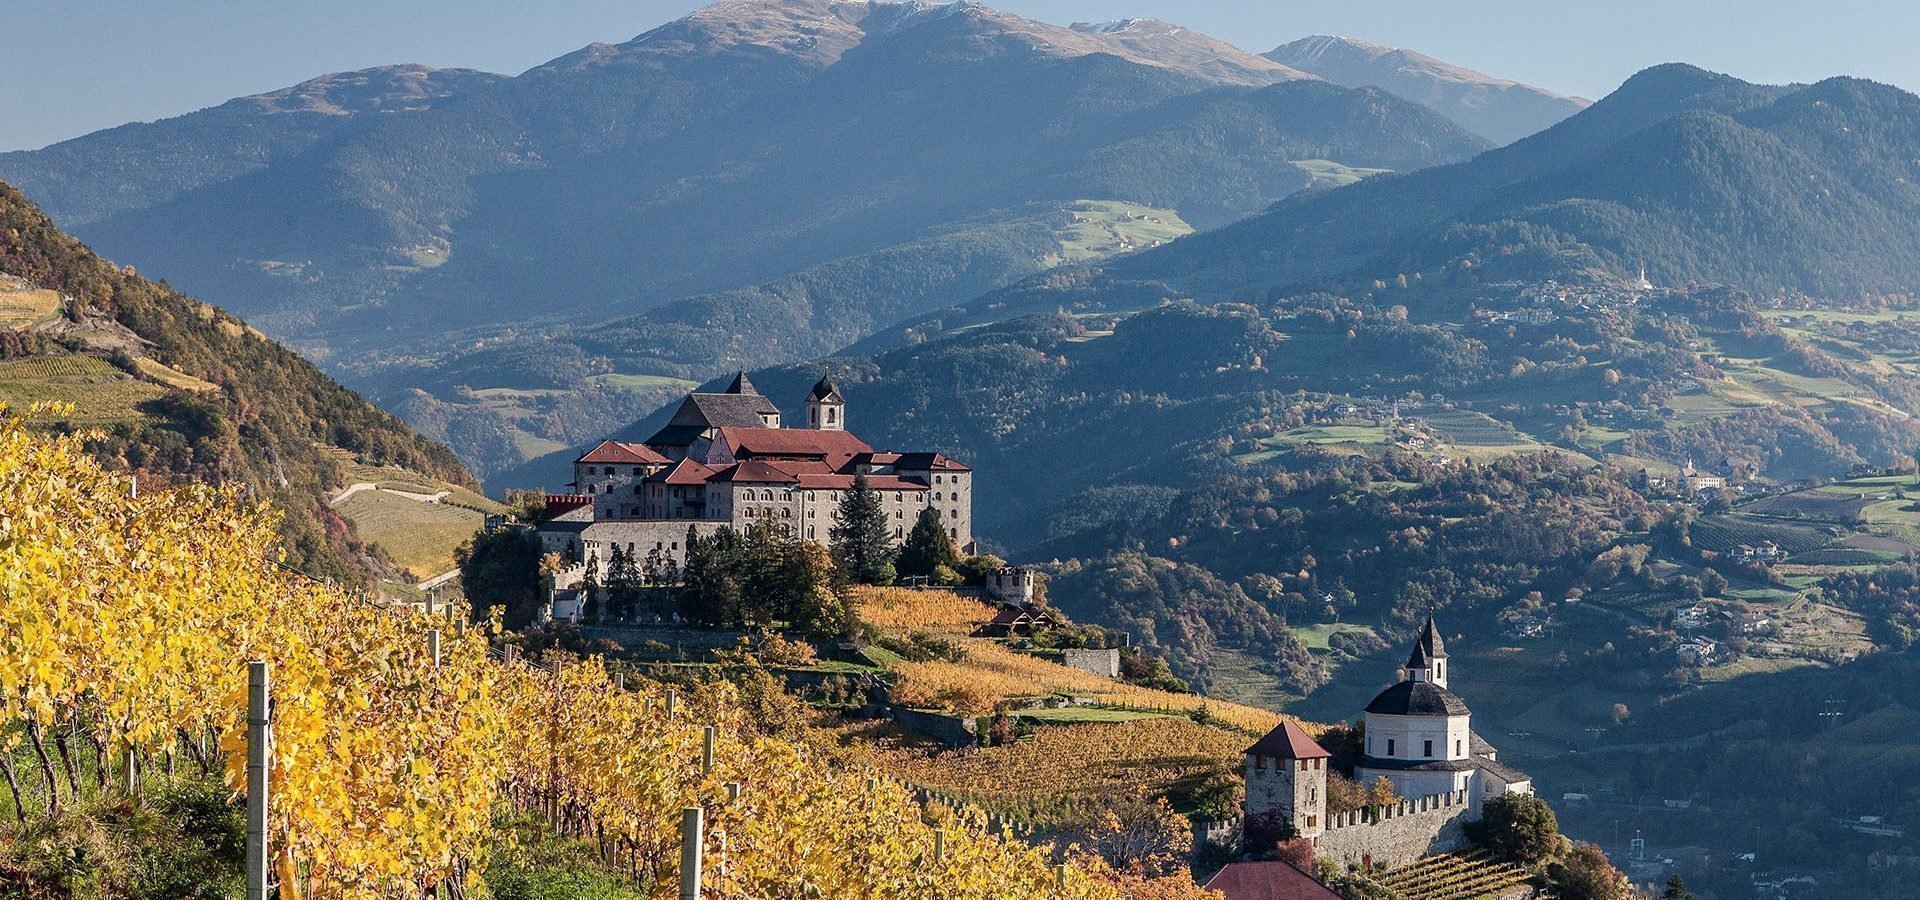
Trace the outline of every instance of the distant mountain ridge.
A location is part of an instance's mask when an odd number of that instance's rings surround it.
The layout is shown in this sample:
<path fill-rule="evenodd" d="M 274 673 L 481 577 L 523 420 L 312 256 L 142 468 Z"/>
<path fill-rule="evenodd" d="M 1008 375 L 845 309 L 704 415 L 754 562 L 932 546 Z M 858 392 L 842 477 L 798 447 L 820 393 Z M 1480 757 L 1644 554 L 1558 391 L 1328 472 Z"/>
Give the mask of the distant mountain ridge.
<path fill-rule="evenodd" d="M 1887 85 L 1840 77 L 1805 86 L 1760 86 L 1686 65 L 1672 64 L 1641 71 L 1608 97 L 1546 131 L 1466 162 L 1364 181 L 1344 189 L 1300 194 L 1243 221 L 1162 248 L 1003 289 L 959 308 L 937 311 L 884 331 L 861 347 L 868 350 L 970 324 L 1056 310 L 1133 309 L 1172 296 L 1234 300 L 1319 289 L 1373 297 L 1406 287 L 1406 303 L 1434 296 L 1469 299 L 1478 286 L 1503 280 L 1636 278 L 1642 265 L 1656 284 L 1720 283 L 1767 295 L 1803 295 L 1834 302 L 1911 297 L 1920 275 L 1920 98 Z"/>
<path fill-rule="evenodd" d="M 1264 55 L 1272 60 L 1348 87 L 1375 86 L 1433 109 L 1501 145 L 1537 133 L 1590 105 L 1590 101 L 1495 77 L 1410 50 L 1385 46 L 1347 37 L 1316 35 L 1285 44 Z"/>
<path fill-rule="evenodd" d="M 1231 222 L 1315 182 L 1294 160 L 1325 160 L 1357 170 L 1410 170 L 1466 158 L 1488 144 L 1447 118 L 1378 89 L 1345 89 L 1178 26 L 1142 20 L 1101 27 L 1048 26 L 976 4 L 772 0 L 717 4 L 622 43 L 591 45 L 513 77 L 400 68 L 343 75 L 118 134 L 106 132 L 33 153 L 0 156 L 0 168 L 104 255 L 149 269 L 225 306 L 390 401 L 428 383 L 393 384 L 394 373 L 428 370 L 500 341 L 538 340 L 638 317 L 688 318 L 666 307 L 696 300 L 715 311 L 704 319 L 759 328 L 736 337 L 676 327 L 614 359 L 607 375 L 700 377 L 728 364 L 734 342 L 768 348 L 757 364 L 804 354 L 955 299 L 913 273 L 954 271 L 953 233 L 976 233 L 965 271 L 985 290 L 1043 270 L 1060 250 L 1049 229 L 1030 229 L 1031 211 L 1088 201 L 1140 203 L 1204 228 Z M 567 413 L 497 416 L 493 406 L 440 390 L 434 397 L 483 418 L 473 442 L 514 458 L 531 441 L 571 440 Z M 761 286 L 858 258 L 887 260 L 881 280 L 810 280 L 807 304 L 834 315 L 767 307 Z M 522 371 L 468 369 L 498 380 L 455 386 L 476 391 L 533 389 L 542 381 Z M 613 405 L 658 402 L 645 391 Z M 658 357 L 662 365 L 616 367 Z"/>

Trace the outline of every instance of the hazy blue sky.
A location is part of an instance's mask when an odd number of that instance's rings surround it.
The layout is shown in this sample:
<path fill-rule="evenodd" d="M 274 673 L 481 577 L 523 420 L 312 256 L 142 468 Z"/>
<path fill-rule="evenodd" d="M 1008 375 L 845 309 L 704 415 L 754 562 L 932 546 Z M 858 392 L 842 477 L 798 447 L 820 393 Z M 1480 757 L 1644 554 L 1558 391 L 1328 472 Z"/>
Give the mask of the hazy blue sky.
<path fill-rule="evenodd" d="M 0 4 L 0 150 L 34 147 L 108 126 L 181 114 L 234 97 L 284 87 L 320 73 L 412 61 L 516 73 L 595 40 L 620 42 L 702 5 L 688 0 L 302 0 L 3 0 Z M 1920 29 L 1920 7 L 1900 1 L 1616 0 L 1563 3 L 1539 0 L 1357 0 L 1289 4 L 1272 0 L 1004 0 L 995 6 L 1057 24 L 1142 16 L 1178 22 L 1258 52 L 1313 32 L 1343 34 L 1418 50 L 1494 74 L 1596 99 L 1648 64 L 1681 60 L 1762 82 L 1808 81 L 1834 74 L 1857 75 L 1920 88 L 1920 59 L 1911 42 Z"/>

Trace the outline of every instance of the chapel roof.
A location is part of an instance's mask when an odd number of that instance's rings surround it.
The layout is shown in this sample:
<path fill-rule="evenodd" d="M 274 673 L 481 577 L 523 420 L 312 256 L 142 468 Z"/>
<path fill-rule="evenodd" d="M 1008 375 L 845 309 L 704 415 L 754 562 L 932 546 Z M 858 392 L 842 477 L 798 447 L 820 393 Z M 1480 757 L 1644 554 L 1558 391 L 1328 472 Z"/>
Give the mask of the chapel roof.
<path fill-rule="evenodd" d="M 1421 681 L 1403 681 L 1385 689 L 1366 706 L 1364 711 L 1372 714 L 1415 716 L 1467 716 L 1471 712 L 1462 699 L 1450 691 L 1431 682 Z"/>

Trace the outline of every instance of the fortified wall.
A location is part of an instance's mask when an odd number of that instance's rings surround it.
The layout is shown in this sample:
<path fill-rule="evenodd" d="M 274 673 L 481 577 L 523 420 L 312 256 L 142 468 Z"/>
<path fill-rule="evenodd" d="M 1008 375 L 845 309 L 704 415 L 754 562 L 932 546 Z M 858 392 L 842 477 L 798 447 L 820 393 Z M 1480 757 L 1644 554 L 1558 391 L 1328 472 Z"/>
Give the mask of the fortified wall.
<path fill-rule="evenodd" d="M 1463 825 L 1477 818 L 1477 806 L 1470 801 L 1468 790 L 1432 795 L 1328 816 L 1324 833 L 1316 841 L 1318 855 L 1337 861 L 1342 867 L 1366 863 L 1393 868 L 1412 863 L 1423 856 L 1456 849 L 1467 843 Z"/>
<path fill-rule="evenodd" d="M 1342 869 L 1369 864 L 1377 867 L 1394 868 L 1414 862 L 1424 856 L 1458 849 L 1467 843 L 1464 824 L 1477 818 L 1477 807 L 1470 801 L 1470 792 L 1465 790 L 1329 815 L 1323 832 L 1313 839 L 1318 856 L 1336 861 Z M 1196 849 L 1204 843 L 1239 851 L 1256 849 L 1244 847 L 1244 817 L 1229 820 L 1197 822 L 1195 827 Z"/>

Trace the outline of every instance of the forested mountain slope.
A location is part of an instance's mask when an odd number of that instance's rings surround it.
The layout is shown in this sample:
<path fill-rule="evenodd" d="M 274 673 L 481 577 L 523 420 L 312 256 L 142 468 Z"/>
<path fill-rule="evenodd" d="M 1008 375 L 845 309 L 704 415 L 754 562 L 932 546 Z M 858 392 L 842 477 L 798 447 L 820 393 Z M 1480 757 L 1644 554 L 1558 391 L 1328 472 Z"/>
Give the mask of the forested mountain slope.
<path fill-rule="evenodd" d="M 1807 86 L 1763 87 L 1679 64 L 1642 71 L 1604 100 L 1544 132 L 1463 163 L 1296 196 L 1240 223 L 1106 265 L 1024 283 L 893 331 L 886 341 L 1004 316 L 1066 308 L 1134 308 L 1171 296 L 1247 299 L 1317 288 L 1358 295 L 1410 282 L 1407 302 L 1467 302 L 1490 285 L 1514 280 L 1584 282 L 1645 274 L 1656 284 L 1723 283 L 1755 292 L 1845 303 L 1905 298 L 1920 281 L 1920 163 L 1920 98 L 1890 86 L 1840 77 Z"/>
<path fill-rule="evenodd" d="M 345 482 L 341 454 L 369 464 L 391 466 L 454 483 L 472 483 L 450 450 L 419 437 L 399 421 L 323 374 L 317 367 L 218 308 L 202 303 L 103 260 L 58 228 L 14 188 L 0 182 L 0 400 L 19 408 L 40 400 L 71 403 L 72 411 L 42 419 L 48 427 L 95 429 L 100 436 L 91 445 L 97 456 L 146 478 L 246 483 L 290 512 L 280 529 L 291 563 L 309 572 L 360 582 L 389 571 L 325 499 Z"/>

